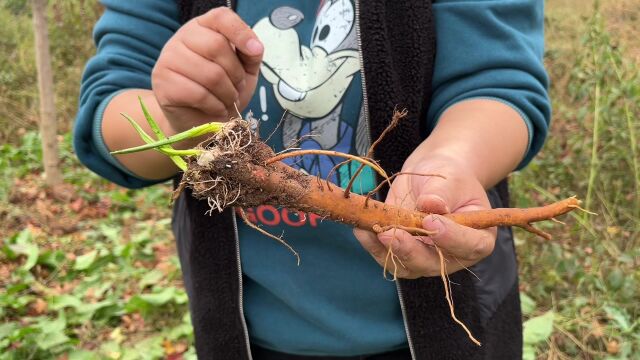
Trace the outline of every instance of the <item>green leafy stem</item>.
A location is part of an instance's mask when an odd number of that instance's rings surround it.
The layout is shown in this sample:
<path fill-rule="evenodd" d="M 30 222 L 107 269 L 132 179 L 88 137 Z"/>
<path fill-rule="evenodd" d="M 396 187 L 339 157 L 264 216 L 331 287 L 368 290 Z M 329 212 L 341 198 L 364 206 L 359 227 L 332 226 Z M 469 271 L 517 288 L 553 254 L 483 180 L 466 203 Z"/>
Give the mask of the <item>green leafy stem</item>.
<path fill-rule="evenodd" d="M 187 169 L 187 165 L 182 157 L 199 155 L 203 150 L 193 149 L 177 150 L 170 145 L 184 140 L 198 137 L 206 134 L 219 132 L 222 128 L 224 124 L 219 122 L 212 122 L 200 125 L 183 132 L 167 137 L 160 128 L 148 110 L 142 99 L 138 97 L 144 116 L 149 125 L 158 139 L 155 139 L 144 131 L 137 122 L 128 115 L 123 113 L 120 114 L 132 125 L 146 144 L 134 147 L 110 152 L 114 155 L 131 153 L 153 149 L 166 155 L 183 171 Z"/>

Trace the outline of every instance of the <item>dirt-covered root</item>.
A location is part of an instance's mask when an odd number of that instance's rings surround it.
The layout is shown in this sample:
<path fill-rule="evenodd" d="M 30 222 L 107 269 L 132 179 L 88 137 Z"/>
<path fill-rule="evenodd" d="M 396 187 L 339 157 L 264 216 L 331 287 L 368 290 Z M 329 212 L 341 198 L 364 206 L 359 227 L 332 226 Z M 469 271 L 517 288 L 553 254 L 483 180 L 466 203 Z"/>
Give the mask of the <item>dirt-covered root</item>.
<path fill-rule="evenodd" d="M 292 191 L 285 190 L 277 192 L 265 191 L 265 186 L 254 178 L 253 169 L 257 167 L 268 172 L 274 171 L 278 166 L 265 166 L 266 161 L 275 155 L 272 149 L 259 139 L 257 134 L 251 130 L 248 122 L 241 119 L 234 119 L 225 124 L 222 130 L 201 144 L 198 149 L 203 151 L 199 156 L 188 158 L 188 167 L 183 176 L 180 188 L 187 187 L 192 189 L 193 196 L 199 199 L 207 199 L 212 210 L 221 211 L 225 208 L 230 206 L 251 207 L 263 204 L 294 204 L 298 196 L 292 196 Z M 294 178 L 302 179 L 305 175 L 292 169 Z"/>
<path fill-rule="evenodd" d="M 182 185 L 192 188 L 194 197 L 208 200 L 212 210 L 220 211 L 229 206 L 251 207 L 266 204 L 314 213 L 333 220 L 376 232 L 392 228 L 404 228 L 414 235 L 425 236 L 421 221 L 428 213 L 392 206 L 361 195 L 344 196 L 344 190 L 333 184 L 305 174 L 273 159 L 277 157 L 272 150 L 251 131 L 246 121 L 239 119 L 228 122 L 221 131 L 201 145 L 202 152 L 198 157 L 189 159 L 188 168 L 183 177 Z M 551 219 L 578 208 L 580 203 L 575 196 L 543 207 L 524 209 L 495 209 L 444 215 L 460 224 L 477 229 L 499 226 L 517 226 L 546 238 L 551 236 L 532 227 L 530 223 Z"/>

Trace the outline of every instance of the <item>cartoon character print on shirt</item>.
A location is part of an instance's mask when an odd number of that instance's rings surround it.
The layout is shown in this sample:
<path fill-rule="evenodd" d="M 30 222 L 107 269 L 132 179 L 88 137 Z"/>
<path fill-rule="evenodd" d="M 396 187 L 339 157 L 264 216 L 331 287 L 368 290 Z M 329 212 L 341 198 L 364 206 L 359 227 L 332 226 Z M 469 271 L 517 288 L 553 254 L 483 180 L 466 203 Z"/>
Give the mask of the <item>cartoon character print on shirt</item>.
<path fill-rule="evenodd" d="M 328 0 L 320 3 L 309 46 L 303 44 L 295 27 L 304 20 L 303 13 L 292 7 L 284 6 L 274 9 L 269 16 L 261 19 L 252 27 L 265 46 L 261 74 L 272 86 L 277 102 L 286 111 L 282 126 L 282 143 L 285 148 L 320 149 L 354 153 L 361 155 L 366 154 L 369 143 L 360 97 L 359 116 L 343 116 L 343 98 L 360 67 L 357 43 L 354 7 L 350 0 Z M 302 159 L 286 159 L 288 164 L 310 174 L 326 178 L 341 158 L 322 156 L 306 156 Z M 343 187 L 349 182 L 351 176 L 358 164 L 353 163 L 333 172 L 329 180 Z M 373 181 L 361 176 L 360 191 L 370 190 Z"/>

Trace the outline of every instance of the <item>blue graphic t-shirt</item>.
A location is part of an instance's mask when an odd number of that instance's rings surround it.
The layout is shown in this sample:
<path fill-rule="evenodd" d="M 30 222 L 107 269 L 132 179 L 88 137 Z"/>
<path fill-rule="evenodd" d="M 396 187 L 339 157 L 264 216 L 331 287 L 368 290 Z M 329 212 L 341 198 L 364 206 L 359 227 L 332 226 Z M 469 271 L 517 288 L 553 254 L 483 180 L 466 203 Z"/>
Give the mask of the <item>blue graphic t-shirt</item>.
<path fill-rule="evenodd" d="M 239 222 L 240 249 L 244 278 L 244 309 L 252 342 L 264 347 L 284 352 L 312 355 L 351 355 L 384 352 L 408 346 L 395 284 L 383 278 L 382 269 L 354 238 L 351 227 L 320 218 L 318 215 L 265 205 L 245 210 L 250 220 L 276 236 L 281 236 L 300 254 L 301 264 L 297 267 L 295 257 L 281 244 Z M 370 143 L 367 121 L 364 112 L 354 4 L 348 0 L 336 1 L 308 1 L 238 2 L 237 12 L 254 30 L 265 46 L 261 75 L 253 99 L 247 107 L 258 121 L 260 134 L 278 152 L 288 148 L 321 149 L 364 155 Z M 326 179 L 334 166 L 345 159 L 322 156 L 306 156 L 302 158 L 284 160 L 291 166 Z M 354 163 L 333 172 L 329 179 L 344 188 L 359 164 Z M 365 192 L 374 188 L 374 175 L 368 168 L 356 181 L 354 191 Z"/>

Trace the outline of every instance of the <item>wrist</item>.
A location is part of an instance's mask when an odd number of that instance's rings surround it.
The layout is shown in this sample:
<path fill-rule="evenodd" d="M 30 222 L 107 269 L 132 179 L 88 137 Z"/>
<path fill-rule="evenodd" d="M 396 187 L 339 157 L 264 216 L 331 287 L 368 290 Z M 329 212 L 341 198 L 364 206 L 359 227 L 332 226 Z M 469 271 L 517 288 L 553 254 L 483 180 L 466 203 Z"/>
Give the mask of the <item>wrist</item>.
<path fill-rule="evenodd" d="M 412 153 L 405 163 L 402 171 L 409 172 L 418 172 L 428 170 L 430 172 L 437 171 L 444 172 L 439 175 L 447 176 L 458 175 L 466 177 L 472 177 L 479 180 L 479 175 L 474 166 L 475 160 L 467 156 L 456 147 L 451 144 L 434 148 L 428 146 L 428 139 Z"/>
<path fill-rule="evenodd" d="M 140 97 L 166 136 L 172 136 L 171 130 L 158 105 L 151 90 L 143 89 L 127 89 L 112 98 L 106 106 L 101 123 L 101 131 L 107 151 L 112 151 L 134 147 L 144 144 L 140 136 L 128 122 L 120 114 L 127 114 L 148 134 L 155 138 L 153 133 L 143 114 L 139 101 Z M 149 150 L 130 154 L 111 155 L 129 172 L 136 177 L 147 180 L 157 180 L 166 179 L 176 174 L 178 170 L 174 163 L 166 156 L 154 150 Z"/>
<path fill-rule="evenodd" d="M 443 113 L 434 129 L 427 139 L 416 149 L 417 157 L 422 158 L 438 157 L 445 158 L 458 164 L 462 168 L 468 169 L 480 182 L 485 189 L 492 187 L 514 170 L 521 161 L 526 151 L 528 143 L 528 130 L 519 113 L 509 106 L 498 101 L 486 99 L 471 99 L 454 104 Z"/>

